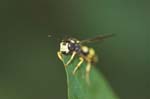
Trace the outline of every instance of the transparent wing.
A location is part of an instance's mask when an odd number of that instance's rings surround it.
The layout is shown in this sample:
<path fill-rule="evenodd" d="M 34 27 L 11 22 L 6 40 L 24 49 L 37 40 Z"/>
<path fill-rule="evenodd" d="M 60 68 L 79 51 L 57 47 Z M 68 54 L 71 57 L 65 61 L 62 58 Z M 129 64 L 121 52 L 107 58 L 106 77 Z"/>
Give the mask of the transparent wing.
<path fill-rule="evenodd" d="M 116 34 L 106 34 L 104 35 L 100 35 L 96 37 L 83 40 L 80 41 L 80 43 L 89 43 L 103 40 L 104 39 L 114 36 Z"/>

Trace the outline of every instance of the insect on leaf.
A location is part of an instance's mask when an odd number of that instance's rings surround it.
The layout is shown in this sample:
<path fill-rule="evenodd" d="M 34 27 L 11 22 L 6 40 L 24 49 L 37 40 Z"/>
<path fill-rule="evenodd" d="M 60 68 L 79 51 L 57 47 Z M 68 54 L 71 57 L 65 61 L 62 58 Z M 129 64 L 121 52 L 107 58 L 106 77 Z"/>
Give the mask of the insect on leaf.
<path fill-rule="evenodd" d="M 118 99 L 118 97 L 116 96 L 107 82 L 100 72 L 96 70 L 94 66 L 93 65 L 90 73 L 90 84 L 87 83 L 85 77 L 85 72 L 86 62 L 83 62 L 83 63 L 79 69 L 77 71 L 75 75 L 72 74 L 73 71 L 75 67 L 79 61 L 78 57 L 74 57 L 76 58 L 65 68 L 67 76 L 68 95 L 68 99 Z M 65 63 L 66 63 L 70 57 L 69 55 L 65 56 L 64 54 L 63 57 Z"/>

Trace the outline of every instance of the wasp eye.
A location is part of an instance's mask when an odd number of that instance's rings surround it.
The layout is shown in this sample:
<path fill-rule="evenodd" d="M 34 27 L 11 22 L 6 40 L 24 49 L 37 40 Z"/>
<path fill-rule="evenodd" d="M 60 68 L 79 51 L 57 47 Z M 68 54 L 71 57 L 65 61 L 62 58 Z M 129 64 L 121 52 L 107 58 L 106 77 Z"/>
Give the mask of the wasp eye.
<path fill-rule="evenodd" d="M 70 43 L 68 47 L 69 47 L 70 50 L 74 50 L 75 48 L 74 44 Z"/>

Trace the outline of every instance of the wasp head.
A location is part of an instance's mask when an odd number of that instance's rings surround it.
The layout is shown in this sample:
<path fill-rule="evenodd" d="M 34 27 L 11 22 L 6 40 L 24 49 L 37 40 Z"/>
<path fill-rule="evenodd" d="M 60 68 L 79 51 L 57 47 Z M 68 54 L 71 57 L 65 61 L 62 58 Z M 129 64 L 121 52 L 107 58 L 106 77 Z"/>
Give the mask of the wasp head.
<path fill-rule="evenodd" d="M 72 38 L 69 38 L 62 40 L 60 44 L 60 51 L 64 54 L 68 54 L 74 52 L 72 51 L 76 51 L 81 47 L 79 45 L 80 41 L 76 39 Z"/>

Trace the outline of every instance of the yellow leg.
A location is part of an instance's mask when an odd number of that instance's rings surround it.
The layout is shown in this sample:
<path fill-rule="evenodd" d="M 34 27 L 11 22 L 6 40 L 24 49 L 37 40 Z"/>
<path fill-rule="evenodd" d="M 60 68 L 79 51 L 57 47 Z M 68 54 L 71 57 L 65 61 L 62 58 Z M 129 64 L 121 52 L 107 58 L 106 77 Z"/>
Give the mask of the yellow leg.
<path fill-rule="evenodd" d="M 73 74 L 74 76 L 76 72 L 79 67 L 80 67 L 84 60 L 81 56 L 79 59 L 80 61 L 75 68 L 73 72 Z"/>
<path fill-rule="evenodd" d="M 59 50 L 57 53 L 58 58 L 63 62 L 64 65 L 64 61 L 62 57 L 62 54 Z"/>
<path fill-rule="evenodd" d="M 71 57 L 67 63 L 66 62 L 65 66 L 68 66 L 75 56 L 76 54 L 76 52 L 74 51 L 71 56 Z"/>
<path fill-rule="evenodd" d="M 91 62 L 88 62 L 86 68 L 86 80 L 88 84 L 90 84 L 89 73 L 90 75 L 91 66 Z"/>

